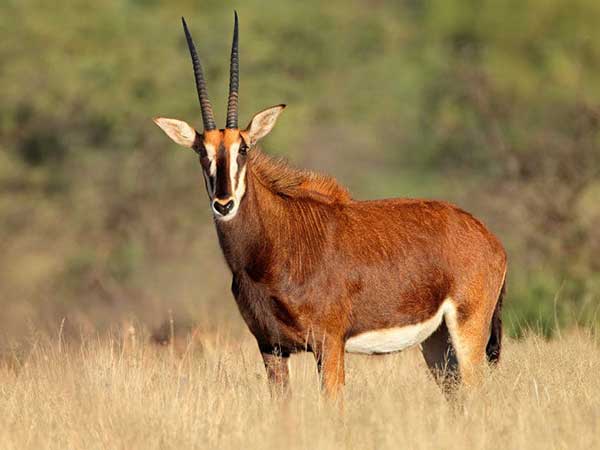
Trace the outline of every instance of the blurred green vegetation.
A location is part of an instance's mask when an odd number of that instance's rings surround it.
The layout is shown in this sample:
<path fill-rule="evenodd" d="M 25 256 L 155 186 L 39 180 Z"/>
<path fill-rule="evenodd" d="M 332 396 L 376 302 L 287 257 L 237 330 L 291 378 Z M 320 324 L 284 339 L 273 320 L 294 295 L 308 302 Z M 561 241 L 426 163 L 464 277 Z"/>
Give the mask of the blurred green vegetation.
<path fill-rule="evenodd" d="M 295 164 L 331 173 L 351 188 L 356 197 L 422 196 L 450 200 L 481 217 L 506 245 L 510 260 L 505 320 L 514 336 L 531 327 L 548 335 L 558 326 L 597 323 L 600 294 L 600 83 L 600 3 L 595 0 L 461 1 L 457 0 L 246 2 L 133 0 L 65 1 L 4 0 L 0 5 L 0 244 L 0 297 L 4 338 L 11 340 L 33 329 L 56 329 L 64 316 L 72 334 L 114 326 L 133 317 L 153 328 L 169 312 L 209 327 L 217 323 L 242 325 L 228 290 L 229 277 L 218 248 L 196 158 L 173 146 L 150 120 L 159 114 L 201 124 L 189 59 L 179 19 L 183 14 L 188 19 L 204 65 L 216 116 L 224 119 L 233 7 L 239 9 L 241 41 L 241 122 L 256 111 L 278 102 L 290 106 L 264 145 L 266 152 L 288 156 Z"/>

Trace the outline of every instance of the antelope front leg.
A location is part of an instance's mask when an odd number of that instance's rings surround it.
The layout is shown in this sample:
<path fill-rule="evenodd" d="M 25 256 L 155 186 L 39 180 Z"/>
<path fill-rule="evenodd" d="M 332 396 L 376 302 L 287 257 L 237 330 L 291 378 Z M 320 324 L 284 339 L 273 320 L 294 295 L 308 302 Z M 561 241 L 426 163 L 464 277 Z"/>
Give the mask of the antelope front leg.
<path fill-rule="evenodd" d="M 289 354 L 282 353 L 278 348 L 266 351 L 261 351 L 269 383 L 270 390 L 272 395 L 289 395 L 289 370 L 288 368 Z"/>
<path fill-rule="evenodd" d="M 336 340 L 331 339 L 323 341 L 321 346 L 315 354 L 323 391 L 330 399 L 337 399 L 341 393 L 345 382 L 344 353 L 344 344 L 343 340 Z"/>

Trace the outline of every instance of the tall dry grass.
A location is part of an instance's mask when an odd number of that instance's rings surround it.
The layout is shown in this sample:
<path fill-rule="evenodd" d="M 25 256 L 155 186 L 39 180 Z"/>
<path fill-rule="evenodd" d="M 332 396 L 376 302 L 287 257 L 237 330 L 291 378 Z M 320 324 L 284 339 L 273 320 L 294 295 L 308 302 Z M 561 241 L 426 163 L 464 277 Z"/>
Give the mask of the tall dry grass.
<path fill-rule="evenodd" d="M 533 335 L 521 341 L 509 341 L 505 346 L 502 364 L 488 374 L 485 384 L 478 390 L 465 394 L 462 403 L 454 406 L 446 402 L 430 378 L 417 350 L 381 357 L 348 356 L 344 415 L 319 397 L 313 359 L 308 355 L 292 357 L 293 400 L 287 404 L 270 398 L 258 352 L 250 338 L 240 341 L 224 335 L 203 338 L 202 347 L 191 347 L 181 355 L 150 345 L 132 333 L 123 340 L 98 339 L 67 347 L 61 342 L 36 339 L 29 353 L 0 368 L 0 448 L 128 448 L 220 448 L 229 449 L 252 448 L 292 449 L 473 448 L 600 448 L 600 355 L 598 338 L 585 331 L 573 331 L 549 342 Z"/>

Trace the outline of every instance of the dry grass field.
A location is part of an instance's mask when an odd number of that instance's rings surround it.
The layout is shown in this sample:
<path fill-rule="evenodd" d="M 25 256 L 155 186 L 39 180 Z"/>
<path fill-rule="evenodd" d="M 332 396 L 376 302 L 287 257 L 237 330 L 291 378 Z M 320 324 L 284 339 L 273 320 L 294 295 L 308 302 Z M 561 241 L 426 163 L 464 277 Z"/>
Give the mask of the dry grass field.
<path fill-rule="evenodd" d="M 226 334 L 208 337 L 180 352 L 169 347 L 158 347 L 133 334 L 123 340 L 106 338 L 66 346 L 57 339 L 36 339 L 27 355 L 7 357 L 0 371 L 0 448 L 69 448 L 74 449 L 113 448 L 216 448 L 229 449 L 252 448 L 286 449 L 483 448 L 524 449 L 600 448 L 600 349 L 598 337 L 587 331 L 574 330 L 549 341 L 532 334 L 521 341 L 507 341 L 500 366 L 488 374 L 485 384 L 478 390 L 462 394 L 460 403 L 448 404 L 430 378 L 417 350 L 379 357 L 348 356 L 344 414 L 319 397 L 314 364 L 309 354 L 291 358 L 293 396 L 291 402 L 270 399 L 259 355 L 250 339 L 234 339 Z"/>

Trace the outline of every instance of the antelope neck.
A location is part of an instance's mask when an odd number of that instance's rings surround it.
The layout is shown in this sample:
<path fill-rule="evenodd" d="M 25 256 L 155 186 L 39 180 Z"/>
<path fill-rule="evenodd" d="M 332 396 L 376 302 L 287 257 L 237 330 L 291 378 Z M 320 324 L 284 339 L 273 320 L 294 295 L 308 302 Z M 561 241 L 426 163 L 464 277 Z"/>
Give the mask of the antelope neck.
<path fill-rule="evenodd" d="M 220 245 L 229 268 L 234 273 L 238 273 L 250 265 L 256 265 L 256 259 L 263 257 L 268 250 L 273 240 L 272 231 L 266 224 L 274 221 L 274 205 L 280 201 L 275 195 L 260 182 L 249 166 L 246 177 L 246 191 L 241 201 L 238 213 L 232 220 L 228 221 L 215 220 Z"/>

